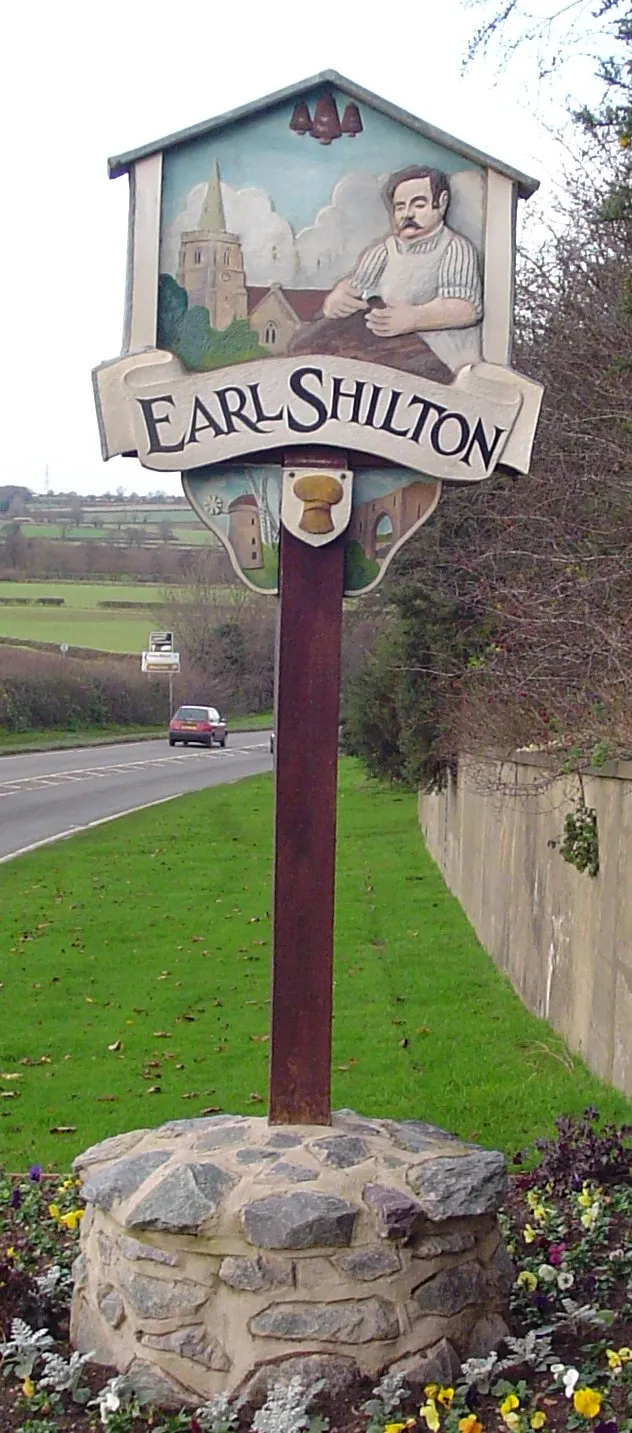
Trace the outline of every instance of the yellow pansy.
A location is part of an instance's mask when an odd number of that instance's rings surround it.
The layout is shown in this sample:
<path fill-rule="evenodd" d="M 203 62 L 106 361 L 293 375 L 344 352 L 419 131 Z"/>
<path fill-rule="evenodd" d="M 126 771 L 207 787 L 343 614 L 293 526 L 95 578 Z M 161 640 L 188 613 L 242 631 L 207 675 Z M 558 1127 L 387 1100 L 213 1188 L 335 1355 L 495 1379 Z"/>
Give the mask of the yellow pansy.
<path fill-rule="evenodd" d="M 522 1270 L 517 1277 L 517 1283 L 529 1292 L 533 1292 L 537 1288 L 538 1282 L 537 1278 L 530 1270 Z"/>
<path fill-rule="evenodd" d="M 419 1412 L 431 1433 L 438 1433 L 440 1426 L 440 1419 L 438 1410 L 434 1399 L 429 1398 L 427 1402 L 421 1406 Z"/>
<path fill-rule="evenodd" d="M 454 1398 L 454 1388 L 441 1386 L 438 1391 L 437 1396 L 437 1400 L 444 1408 L 449 1409 Z"/>
<path fill-rule="evenodd" d="M 503 1418 L 509 1413 L 519 1408 L 520 1404 L 520 1399 L 513 1393 L 509 1393 L 500 1404 L 500 1411 Z"/>
<path fill-rule="evenodd" d="M 546 1207 L 542 1204 L 536 1204 L 533 1208 L 533 1216 L 536 1221 L 540 1223 L 544 1223 L 548 1217 Z"/>
<path fill-rule="evenodd" d="M 384 1433 L 402 1433 L 402 1431 L 406 1426 L 406 1422 L 401 1421 L 389 1423 L 385 1426 Z"/>
<path fill-rule="evenodd" d="M 632 1360 L 632 1350 L 626 1347 L 623 1347 L 618 1350 L 610 1349 L 606 1349 L 606 1356 L 610 1369 L 617 1371 L 626 1363 Z"/>
<path fill-rule="evenodd" d="M 48 1207 L 48 1212 L 50 1217 L 56 1220 L 59 1220 L 61 1213 L 59 1206 L 55 1203 L 51 1203 Z"/>
<path fill-rule="evenodd" d="M 427 1398 L 434 1398 L 438 1392 L 439 1385 L 435 1383 L 429 1383 L 424 1386 L 424 1393 Z"/>
<path fill-rule="evenodd" d="M 597 1391 L 588 1387 L 584 1387 L 576 1390 L 573 1397 L 575 1411 L 586 1418 L 594 1418 L 599 1414 L 602 1402 L 602 1395 Z"/>
<path fill-rule="evenodd" d="M 528 1244 L 532 1243 L 537 1238 L 537 1232 L 528 1222 L 524 1228 L 523 1235 L 524 1241 Z"/>
<path fill-rule="evenodd" d="M 595 1191 L 594 1187 L 585 1182 L 584 1182 L 581 1193 L 577 1196 L 577 1201 L 579 1205 L 585 1208 L 589 1207 L 594 1203 L 596 1191 Z"/>
<path fill-rule="evenodd" d="M 77 1208 L 64 1214 L 60 1214 L 58 1218 L 59 1224 L 71 1230 L 75 1230 L 83 1217 L 85 1211 L 81 1208 Z"/>
<path fill-rule="evenodd" d="M 12 1259 L 16 1257 L 16 1252 L 14 1246 L 9 1246 L 5 1251 L 5 1257 L 8 1259 Z"/>
<path fill-rule="evenodd" d="M 505 1426 L 510 1430 L 510 1433 L 517 1433 L 521 1426 L 520 1413 L 513 1411 L 508 1413 L 504 1417 Z"/>
<path fill-rule="evenodd" d="M 542 1410 L 536 1410 L 531 1416 L 530 1421 L 530 1425 L 532 1429 L 536 1430 L 536 1433 L 543 1428 L 547 1420 L 546 1415 Z"/>
<path fill-rule="evenodd" d="M 35 1386 L 33 1381 L 30 1376 L 27 1375 L 22 1382 L 22 1391 L 25 1397 L 29 1399 L 33 1397 L 35 1390 Z"/>

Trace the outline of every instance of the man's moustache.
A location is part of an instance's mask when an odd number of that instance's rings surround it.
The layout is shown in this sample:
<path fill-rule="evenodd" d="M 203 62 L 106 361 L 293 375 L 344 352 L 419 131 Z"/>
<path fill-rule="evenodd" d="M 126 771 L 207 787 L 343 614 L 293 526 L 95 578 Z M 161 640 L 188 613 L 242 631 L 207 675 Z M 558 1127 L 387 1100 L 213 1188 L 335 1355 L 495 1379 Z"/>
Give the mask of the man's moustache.
<path fill-rule="evenodd" d="M 416 221 L 412 220 L 408 220 L 400 225 L 400 232 L 406 229 L 410 229 L 421 232 L 421 227 Z"/>

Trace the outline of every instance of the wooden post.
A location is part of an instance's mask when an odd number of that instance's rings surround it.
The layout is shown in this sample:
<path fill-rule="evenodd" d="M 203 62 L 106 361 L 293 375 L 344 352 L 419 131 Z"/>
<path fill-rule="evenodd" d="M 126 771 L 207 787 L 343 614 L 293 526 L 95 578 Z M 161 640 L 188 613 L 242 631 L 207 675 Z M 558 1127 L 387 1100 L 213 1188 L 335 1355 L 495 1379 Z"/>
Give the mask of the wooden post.
<path fill-rule="evenodd" d="M 275 831 L 273 956 L 269 1122 L 273 1123 L 330 1124 L 330 1108 L 333 944 L 337 767 L 340 682 L 340 662 L 345 546 L 344 535 L 321 547 L 311 547 L 282 528 L 280 550 L 280 590 L 275 729 Z M 339 455 L 330 451 L 320 465 L 336 466 Z M 299 455 L 300 467 L 313 463 L 311 456 Z"/>

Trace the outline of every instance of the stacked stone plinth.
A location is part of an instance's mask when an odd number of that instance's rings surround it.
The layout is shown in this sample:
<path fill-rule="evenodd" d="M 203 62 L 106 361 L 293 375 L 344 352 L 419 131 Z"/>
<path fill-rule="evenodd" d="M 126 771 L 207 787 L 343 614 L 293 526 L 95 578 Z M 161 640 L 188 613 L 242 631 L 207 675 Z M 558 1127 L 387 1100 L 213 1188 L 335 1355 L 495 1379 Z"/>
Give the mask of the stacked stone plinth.
<path fill-rule="evenodd" d="M 513 1271 L 495 1220 L 507 1182 L 502 1154 L 463 1143 L 434 1126 L 417 1121 L 369 1120 L 348 1110 L 333 1114 L 331 1127 L 271 1127 L 265 1119 L 224 1115 L 176 1122 L 115 1137 L 87 1150 L 76 1162 L 86 1206 L 73 1298 L 72 1339 L 75 1347 L 128 1374 L 135 1388 L 162 1406 L 196 1405 L 220 1391 L 258 1401 L 271 1383 L 296 1373 L 308 1382 L 321 1377 L 333 1393 L 363 1375 L 374 1378 L 387 1368 L 402 1371 L 413 1390 L 430 1380 L 452 1381 L 463 1358 L 488 1352 L 503 1337 Z"/>

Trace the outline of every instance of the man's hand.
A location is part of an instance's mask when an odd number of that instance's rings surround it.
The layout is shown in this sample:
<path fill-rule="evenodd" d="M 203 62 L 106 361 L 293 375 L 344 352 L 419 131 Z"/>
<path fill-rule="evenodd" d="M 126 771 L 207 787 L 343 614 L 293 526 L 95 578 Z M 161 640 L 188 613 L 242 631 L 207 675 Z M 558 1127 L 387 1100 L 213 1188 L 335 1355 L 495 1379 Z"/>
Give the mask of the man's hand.
<path fill-rule="evenodd" d="M 355 313 L 367 309 L 367 303 L 356 295 L 347 281 L 342 279 L 334 288 L 327 297 L 323 305 L 323 312 L 325 317 L 338 319 L 347 317 Z"/>
<path fill-rule="evenodd" d="M 419 306 L 402 304 L 397 306 L 371 309 L 366 316 L 365 322 L 368 329 L 375 335 L 381 337 L 388 337 L 400 335 L 419 330 L 422 326 L 420 320 Z"/>

